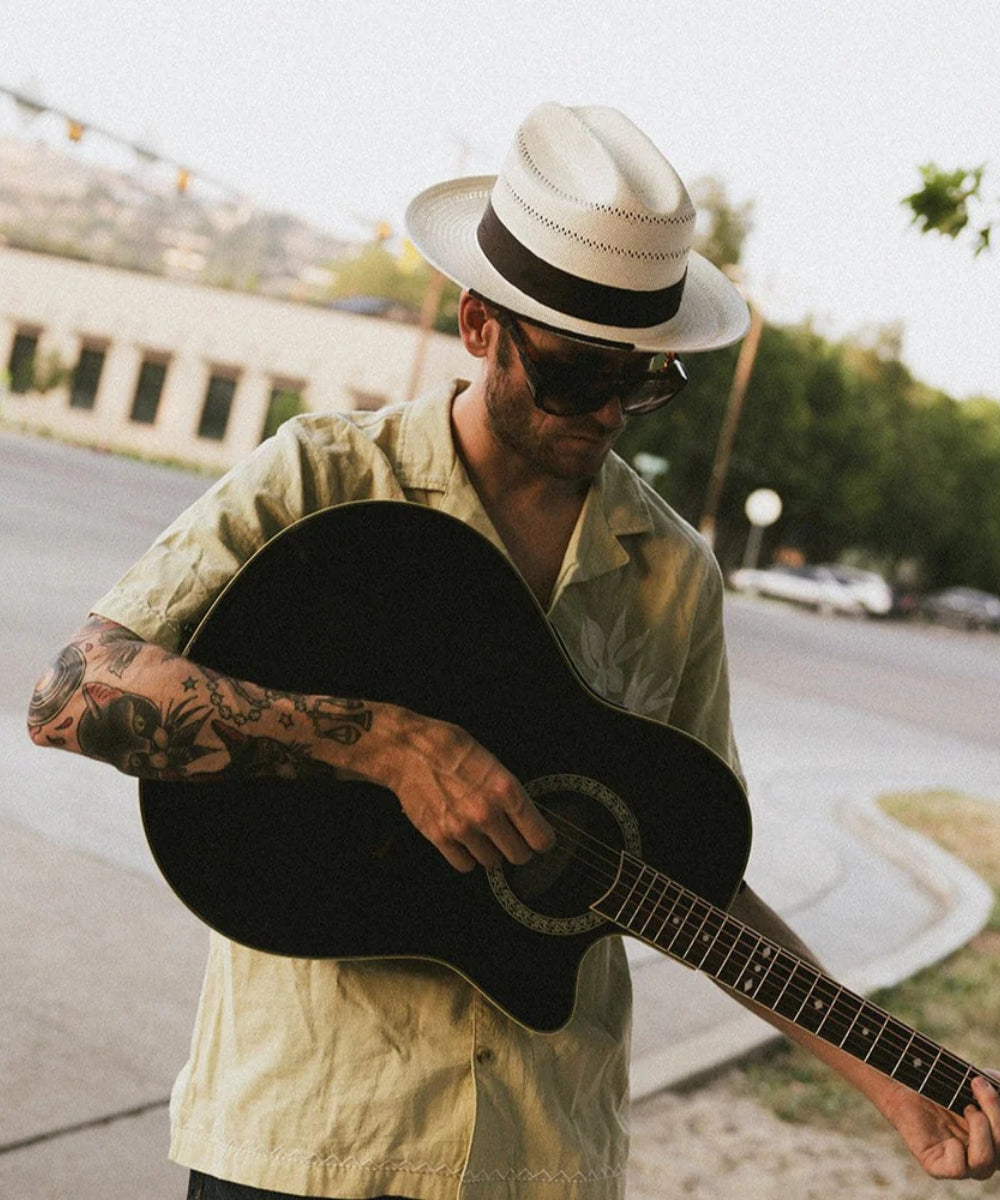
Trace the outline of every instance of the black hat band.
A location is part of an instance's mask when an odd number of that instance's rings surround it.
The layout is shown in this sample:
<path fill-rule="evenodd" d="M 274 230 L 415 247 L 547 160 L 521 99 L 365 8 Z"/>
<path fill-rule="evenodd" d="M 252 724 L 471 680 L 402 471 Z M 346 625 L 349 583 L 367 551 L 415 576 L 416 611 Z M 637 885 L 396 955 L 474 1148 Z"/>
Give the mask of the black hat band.
<path fill-rule="evenodd" d="M 686 276 L 665 288 L 653 290 L 631 290 L 598 283 L 566 272 L 540 258 L 521 243 L 504 225 L 489 202 L 477 230 L 477 243 L 493 267 L 509 282 L 536 301 L 569 316 L 599 324 L 624 328 L 646 328 L 666 322 L 676 315 L 681 302 Z"/>

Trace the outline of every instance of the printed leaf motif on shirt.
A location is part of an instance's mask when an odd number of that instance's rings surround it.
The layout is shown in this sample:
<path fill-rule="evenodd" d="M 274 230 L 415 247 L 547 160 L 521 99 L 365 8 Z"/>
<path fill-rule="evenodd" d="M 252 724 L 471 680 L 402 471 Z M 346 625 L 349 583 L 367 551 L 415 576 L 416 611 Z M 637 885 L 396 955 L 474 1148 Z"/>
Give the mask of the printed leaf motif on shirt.
<path fill-rule="evenodd" d="M 609 633 L 591 616 L 584 616 L 580 624 L 579 647 L 579 664 L 590 685 L 603 697 L 621 704 L 630 711 L 643 715 L 664 719 L 668 713 L 675 689 L 675 675 L 663 673 L 662 664 L 649 661 L 646 651 L 651 635 L 648 629 L 630 638 L 627 634 L 627 612 L 622 609 Z"/>

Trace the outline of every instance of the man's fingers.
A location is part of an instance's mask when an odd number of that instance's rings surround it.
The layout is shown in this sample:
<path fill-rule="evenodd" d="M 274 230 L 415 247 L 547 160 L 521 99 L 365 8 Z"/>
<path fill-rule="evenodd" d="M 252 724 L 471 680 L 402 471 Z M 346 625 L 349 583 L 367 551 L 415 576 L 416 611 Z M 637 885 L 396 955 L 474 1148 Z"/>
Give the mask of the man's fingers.
<path fill-rule="evenodd" d="M 556 845 L 556 834 L 553 828 L 525 793 L 523 802 L 511 815 L 511 820 L 520 835 L 533 852 L 544 852 L 551 850 Z"/>
<path fill-rule="evenodd" d="M 965 1151 L 968 1176 L 978 1180 L 984 1180 L 991 1177 L 997 1168 L 1000 1143 L 1000 1100 L 994 1087 L 985 1079 L 978 1077 L 972 1081 L 972 1090 L 979 1107 L 968 1105 L 965 1115 L 968 1131 L 968 1141 Z"/>
<path fill-rule="evenodd" d="M 477 860 L 468 852 L 464 846 L 452 841 L 445 841 L 435 843 L 437 849 L 451 866 L 462 873 L 470 873 L 477 865 Z"/>

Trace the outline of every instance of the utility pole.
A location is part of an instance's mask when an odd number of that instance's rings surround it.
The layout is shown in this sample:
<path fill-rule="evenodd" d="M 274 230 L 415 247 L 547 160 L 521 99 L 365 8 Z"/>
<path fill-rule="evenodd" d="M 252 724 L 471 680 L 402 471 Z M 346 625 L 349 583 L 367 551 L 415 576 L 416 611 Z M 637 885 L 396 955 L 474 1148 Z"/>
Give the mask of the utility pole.
<path fill-rule="evenodd" d="M 411 366 L 410 375 L 406 393 L 406 400 L 411 401 L 416 397 L 419 387 L 430 339 L 439 308 L 446 280 L 444 275 L 433 269 L 426 287 L 422 302 L 419 325 L 420 331 Z"/>
<path fill-rule="evenodd" d="M 750 304 L 750 327 L 741 345 L 717 446 L 699 527 L 701 533 L 713 548 L 715 543 L 716 519 L 736 433 L 747 388 L 757 353 L 763 326 L 763 318 L 758 308 Z"/>

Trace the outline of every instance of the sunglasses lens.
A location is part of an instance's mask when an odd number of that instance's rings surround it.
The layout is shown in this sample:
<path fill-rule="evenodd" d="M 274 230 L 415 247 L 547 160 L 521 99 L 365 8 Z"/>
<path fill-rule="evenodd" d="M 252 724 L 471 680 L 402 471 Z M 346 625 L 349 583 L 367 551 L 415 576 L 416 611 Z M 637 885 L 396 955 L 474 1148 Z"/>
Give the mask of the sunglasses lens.
<path fill-rule="evenodd" d="M 657 355 L 651 360 L 645 356 L 637 356 L 637 362 L 613 376 L 586 368 L 538 358 L 528 347 L 516 320 L 501 312 L 501 324 L 510 337 L 528 377 L 536 406 L 553 416 L 570 417 L 597 411 L 617 397 L 625 414 L 640 414 L 653 411 L 670 401 L 687 383 L 687 375 L 680 361 L 672 355 Z"/>
<path fill-rule="evenodd" d="M 624 413 L 638 415 L 653 411 L 669 402 L 686 385 L 687 377 L 681 364 L 675 358 L 663 370 L 652 373 L 645 373 L 638 379 L 624 379 L 616 381 L 595 381 L 592 375 L 577 375 L 572 378 L 544 379 L 536 397 L 539 407 L 552 415 L 565 416 L 581 415 L 599 410 L 612 398 L 618 397 Z"/>

